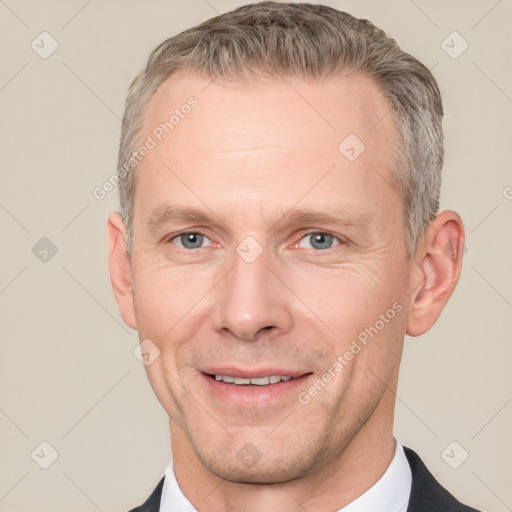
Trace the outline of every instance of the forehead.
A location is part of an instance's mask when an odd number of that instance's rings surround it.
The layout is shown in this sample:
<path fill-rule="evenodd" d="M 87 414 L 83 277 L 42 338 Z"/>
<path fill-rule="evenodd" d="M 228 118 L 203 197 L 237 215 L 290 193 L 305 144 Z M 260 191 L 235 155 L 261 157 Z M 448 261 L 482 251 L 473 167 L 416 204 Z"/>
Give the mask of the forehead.
<path fill-rule="evenodd" d="M 161 147 L 172 144 L 175 155 L 182 151 L 208 151 L 253 150 L 260 142 L 268 146 L 270 136 L 274 141 L 274 147 L 284 143 L 290 149 L 332 152 L 346 136 L 352 133 L 360 138 L 370 151 L 380 143 L 387 145 L 396 133 L 390 107 L 374 80 L 364 75 L 347 72 L 318 81 L 306 81 L 295 78 L 275 78 L 241 82 L 213 79 L 191 72 L 178 72 L 165 81 L 151 99 L 147 108 L 143 132 L 150 133 L 169 120 L 174 112 L 180 111 L 192 96 L 198 105 L 175 124 L 169 134 L 164 131 Z"/>
<path fill-rule="evenodd" d="M 279 78 L 243 83 L 214 80 L 189 72 L 180 72 L 169 78 L 152 97 L 147 109 L 142 136 L 154 139 L 155 146 L 140 164 L 136 196 L 140 201 L 139 210 L 150 214 L 149 205 L 175 201 L 184 192 L 195 201 L 204 196 L 216 211 L 222 206 L 253 203 L 260 212 L 272 208 L 271 201 L 280 201 L 280 209 L 290 207 L 309 189 L 303 203 L 320 201 L 331 193 L 331 203 L 343 199 L 347 208 L 361 208 L 371 195 L 374 209 L 390 200 L 396 203 L 397 195 L 390 187 L 396 131 L 390 108 L 375 81 L 361 74 L 343 74 L 320 81 L 307 81 L 289 78 Z"/>

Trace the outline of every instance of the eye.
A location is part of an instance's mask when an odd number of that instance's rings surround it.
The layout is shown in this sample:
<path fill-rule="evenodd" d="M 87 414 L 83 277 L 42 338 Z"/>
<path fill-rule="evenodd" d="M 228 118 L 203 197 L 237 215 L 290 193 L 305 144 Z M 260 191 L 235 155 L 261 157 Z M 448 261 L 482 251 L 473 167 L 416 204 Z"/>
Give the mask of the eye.
<path fill-rule="evenodd" d="M 211 245 L 211 241 L 204 235 L 200 233 L 196 232 L 185 232 L 187 233 L 182 233 L 174 237 L 171 241 L 180 247 L 187 249 L 196 249 L 207 246 Z"/>
<path fill-rule="evenodd" d="M 309 233 L 309 234 L 302 238 L 298 245 L 299 247 L 306 248 L 312 248 L 318 250 L 322 250 L 329 249 L 341 243 L 334 235 L 327 233 L 319 232 Z"/>

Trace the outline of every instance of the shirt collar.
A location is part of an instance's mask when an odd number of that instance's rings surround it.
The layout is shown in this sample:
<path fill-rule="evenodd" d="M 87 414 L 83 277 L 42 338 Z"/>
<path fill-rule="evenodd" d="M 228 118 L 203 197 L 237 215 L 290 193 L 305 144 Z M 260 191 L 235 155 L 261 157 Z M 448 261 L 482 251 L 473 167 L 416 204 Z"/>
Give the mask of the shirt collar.
<path fill-rule="evenodd" d="M 362 495 L 337 512 L 367 512 L 377 510 L 385 510 L 391 512 L 403 512 L 407 510 L 412 481 L 412 473 L 401 443 L 397 439 L 394 457 L 386 471 L 378 481 Z M 177 482 L 172 461 L 166 470 L 159 512 L 195 512 L 194 508 L 184 495 Z"/>
<path fill-rule="evenodd" d="M 339 512 L 366 512 L 378 510 L 384 510 L 390 512 L 404 512 L 407 510 L 412 483 L 412 472 L 401 443 L 396 439 L 395 455 L 388 468 L 379 480 L 369 489 L 362 495 L 341 509 Z"/>

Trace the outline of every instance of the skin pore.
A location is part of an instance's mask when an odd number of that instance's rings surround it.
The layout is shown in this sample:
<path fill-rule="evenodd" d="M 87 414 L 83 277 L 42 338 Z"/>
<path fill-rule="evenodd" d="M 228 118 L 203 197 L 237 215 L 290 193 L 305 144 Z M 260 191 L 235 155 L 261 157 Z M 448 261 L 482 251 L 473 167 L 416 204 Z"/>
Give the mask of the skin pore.
<path fill-rule="evenodd" d="M 464 232 L 459 216 L 453 212 L 443 212 L 431 223 L 414 258 L 408 258 L 405 246 L 403 200 L 392 179 L 393 147 L 397 138 L 393 117 L 376 83 L 362 75 L 337 76 L 318 82 L 276 78 L 245 84 L 215 81 L 191 72 L 181 72 L 168 78 L 149 102 L 142 135 L 147 136 L 193 95 L 198 105 L 173 128 L 139 164 L 134 202 L 134 245 L 131 263 L 123 243 L 125 228 L 118 212 L 109 216 L 109 259 L 113 288 L 124 322 L 158 347 L 160 354 L 146 369 L 151 385 L 169 416 L 175 474 L 183 492 L 198 511 L 307 510 L 311 512 L 339 509 L 365 492 L 382 476 L 394 456 L 393 413 L 404 334 L 420 335 L 434 324 L 458 281 Z M 294 379 L 267 386 L 240 386 L 215 380 L 216 373 L 236 377 L 290 376 Z M 335 365 L 361 333 L 373 326 L 378 332 L 337 372 Z M 337 148 L 349 134 L 355 134 L 366 148 L 355 160 L 350 160 Z M 330 367 L 331 379 L 315 393 L 309 391 Z M 389 319 L 386 312 L 394 307 L 401 310 Z M 310 396 L 308 403 L 299 401 L 300 393 Z"/>

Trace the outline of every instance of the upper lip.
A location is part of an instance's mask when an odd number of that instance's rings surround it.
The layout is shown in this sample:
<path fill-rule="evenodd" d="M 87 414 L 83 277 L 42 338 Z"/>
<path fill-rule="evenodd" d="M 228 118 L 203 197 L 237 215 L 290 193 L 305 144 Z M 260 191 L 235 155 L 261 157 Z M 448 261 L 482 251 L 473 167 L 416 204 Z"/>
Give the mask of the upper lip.
<path fill-rule="evenodd" d="M 243 378 L 247 379 L 276 376 L 290 376 L 293 378 L 301 377 L 312 372 L 306 372 L 302 370 L 295 370 L 278 367 L 254 369 L 246 369 L 231 367 L 211 367 L 200 370 L 205 374 L 229 376 L 237 378 Z"/>

